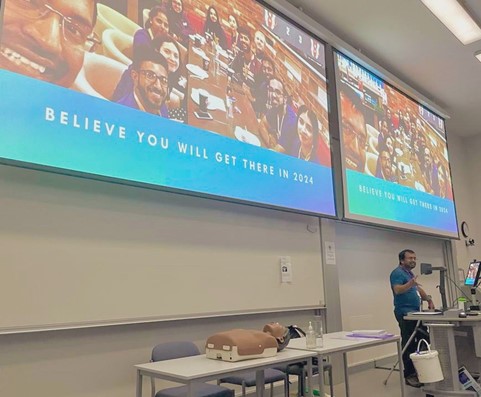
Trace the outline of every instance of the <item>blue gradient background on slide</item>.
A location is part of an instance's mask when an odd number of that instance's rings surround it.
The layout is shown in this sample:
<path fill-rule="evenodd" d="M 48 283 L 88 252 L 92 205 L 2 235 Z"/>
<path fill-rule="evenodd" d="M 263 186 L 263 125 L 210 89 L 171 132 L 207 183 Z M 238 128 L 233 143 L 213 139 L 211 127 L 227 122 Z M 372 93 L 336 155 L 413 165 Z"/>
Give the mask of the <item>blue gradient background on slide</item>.
<path fill-rule="evenodd" d="M 126 180 L 242 200 L 318 214 L 335 215 L 333 180 L 331 168 L 294 158 L 145 113 L 120 105 L 6 71 L 0 69 L 0 82 L 3 94 L 0 98 L 0 157 L 6 159 Z M 99 132 L 94 132 L 94 120 L 100 121 Z M 179 150 L 179 145 L 187 149 L 187 154 Z M 88 128 L 84 128 L 86 118 L 88 118 Z M 62 119 L 61 112 L 66 112 L 67 116 Z M 138 131 L 144 134 L 141 141 Z M 75 124 L 74 115 L 78 118 Z M 255 169 L 251 169 L 252 161 Z"/>
<path fill-rule="evenodd" d="M 399 222 L 407 225 L 420 225 L 435 230 L 439 230 L 456 234 L 457 232 L 456 215 L 453 201 L 390 182 L 352 170 L 346 170 L 346 178 L 347 192 L 349 199 L 349 210 L 351 214 Z"/>

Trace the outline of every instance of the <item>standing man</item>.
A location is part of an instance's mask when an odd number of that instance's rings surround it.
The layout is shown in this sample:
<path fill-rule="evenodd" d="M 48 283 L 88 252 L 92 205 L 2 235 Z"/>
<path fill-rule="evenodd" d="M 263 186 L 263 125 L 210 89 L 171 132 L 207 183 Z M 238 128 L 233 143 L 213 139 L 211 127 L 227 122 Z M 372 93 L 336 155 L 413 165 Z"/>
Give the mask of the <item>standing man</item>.
<path fill-rule="evenodd" d="M 394 298 L 394 313 L 400 328 L 401 334 L 403 352 L 404 376 L 406 384 L 413 387 L 421 387 L 422 385 L 419 381 L 413 364 L 409 356 L 411 353 L 415 352 L 417 344 L 417 337 L 414 338 L 406 349 L 404 348 L 412 334 L 415 330 L 417 322 L 412 320 L 405 320 L 404 317 L 408 312 L 419 311 L 421 306 L 421 300 L 427 301 L 429 309 L 434 310 L 434 305 L 431 296 L 426 293 L 417 282 L 417 278 L 412 271 L 416 266 L 416 253 L 408 248 L 399 253 L 399 266 L 391 272 L 390 279 L 391 287 Z M 422 328 L 427 332 L 425 327 Z"/>

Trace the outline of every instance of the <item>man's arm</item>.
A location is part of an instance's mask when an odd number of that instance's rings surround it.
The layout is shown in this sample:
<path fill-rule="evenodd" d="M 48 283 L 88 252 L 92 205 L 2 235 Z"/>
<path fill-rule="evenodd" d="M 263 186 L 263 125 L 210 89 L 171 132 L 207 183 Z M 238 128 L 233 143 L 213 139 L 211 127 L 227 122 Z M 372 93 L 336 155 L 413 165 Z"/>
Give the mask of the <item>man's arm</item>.
<path fill-rule="evenodd" d="M 416 280 L 418 276 L 414 276 L 416 277 L 410 279 L 409 281 L 404 284 L 394 284 L 392 287 L 393 290 L 396 295 L 403 294 L 405 293 L 414 286 L 417 285 L 418 285 Z"/>
<path fill-rule="evenodd" d="M 422 300 L 428 302 L 428 309 L 433 310 L 434 310 L 435 307 L 433 302 L 431 296 L 426 293 L 422 288 L 418 286 L 418 290 L 420 294 Z"/>

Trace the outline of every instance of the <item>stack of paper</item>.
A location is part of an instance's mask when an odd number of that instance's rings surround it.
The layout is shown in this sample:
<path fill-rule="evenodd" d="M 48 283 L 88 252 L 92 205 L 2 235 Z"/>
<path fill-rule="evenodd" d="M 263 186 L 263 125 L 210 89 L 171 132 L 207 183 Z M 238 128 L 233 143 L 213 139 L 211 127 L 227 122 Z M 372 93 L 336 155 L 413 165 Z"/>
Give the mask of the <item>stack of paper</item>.
<path fill-rule="evenodd" d="M 361 335 L 370 336 L 379 336 L 387 333 L 386 330 L 353 330 L 352 333 Z"/>
<path fill-rule="evenodd" d="M 346 336 L 350 337 L 365 338 L 385 339 L 390 338 L 394 336 L 394 334 L 388 333 L 384 330 L 354 330 Z"/>

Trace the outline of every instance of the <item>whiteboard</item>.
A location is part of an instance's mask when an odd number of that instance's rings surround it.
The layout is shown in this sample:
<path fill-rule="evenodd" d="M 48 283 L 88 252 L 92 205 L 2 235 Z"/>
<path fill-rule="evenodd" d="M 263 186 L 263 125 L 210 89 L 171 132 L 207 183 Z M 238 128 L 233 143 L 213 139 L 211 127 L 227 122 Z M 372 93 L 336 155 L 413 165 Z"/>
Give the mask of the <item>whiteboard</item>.
<path fill-rule="evenodd" d="M 0 333 L 154 321 L 242 313 L 251 313 L 317 307 L 324 303 L 324 294 L 318 219 L 313 217 L 109 183 L 0 165 L 0 211 L 1 215 L 0 230 Z M 292 283 L 281 283 L 280 256 L 291 257 L 293 278 Z"/>

